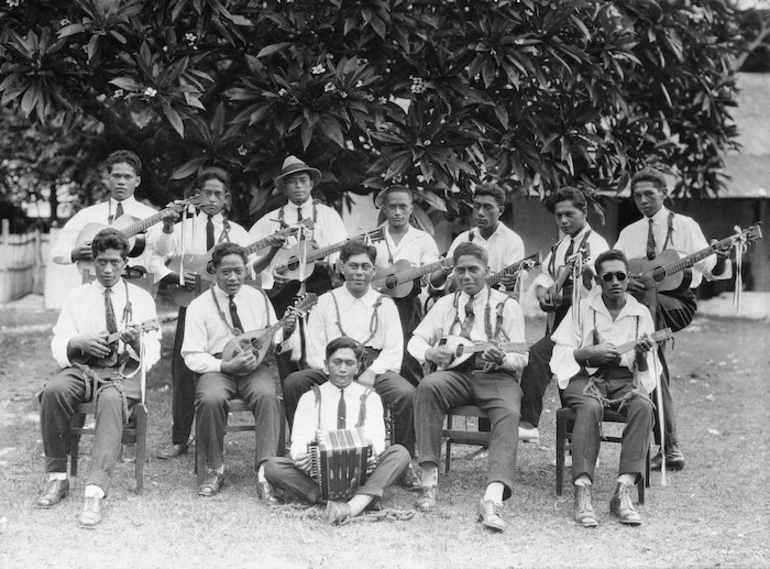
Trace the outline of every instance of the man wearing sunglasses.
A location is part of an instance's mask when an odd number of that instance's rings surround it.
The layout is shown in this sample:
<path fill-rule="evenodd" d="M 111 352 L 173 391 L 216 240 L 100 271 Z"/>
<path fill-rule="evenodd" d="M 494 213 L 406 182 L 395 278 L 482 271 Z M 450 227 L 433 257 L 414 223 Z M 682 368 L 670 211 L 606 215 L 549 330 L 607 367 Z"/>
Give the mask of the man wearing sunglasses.
<path fill-rule="evenodd" d="M 598 256 L 595 263 L 597 287 L 576 307 L 572 306 L 552 337 L 555 344 L 550 367 L 557 376 L 563 404 L 574 412 L 576 417 L 572 441 L 572 479 L 574 486 L 574 520 L 581 525 L 589 528 L 599 524 L 592 506 L 592 487 L 600 442 L 600 429 L 604 407 L 618 411 L 626 417 L 627 422 L 623 432 L 618 477 L 615 491 L 610 503 L 610 512 L 623 524 L 640 525 L 641 519 L 632 502 L 630 491 L 645 472 L 645 463 L 654 416 L 652 403 L 648 395 L 656 385 L 655 374 L 660 369 L 653 349 L 654 343 L 648 336 L 656 330 L 650 311 L 627 292 L 628 282 L 628 262 L 624 254 L 617 250 L 610 250 Z M 622 354 L 616 346 L 635 341 L 635 347 Z M 579 318 L 573 318 L 574 310 L 579 310 Z"/>

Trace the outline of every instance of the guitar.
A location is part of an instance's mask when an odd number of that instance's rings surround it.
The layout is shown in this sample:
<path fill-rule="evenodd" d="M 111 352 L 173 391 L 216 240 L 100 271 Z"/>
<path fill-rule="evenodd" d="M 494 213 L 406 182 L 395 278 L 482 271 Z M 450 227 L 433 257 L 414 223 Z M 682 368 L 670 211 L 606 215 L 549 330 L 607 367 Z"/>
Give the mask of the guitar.
<path fill-rule="evenodd" d="M 176 201 L 170 206 L 147 218 L 141 220 L 128 214 L 123 215 L 116 219 L 109 225 L 96 222 L 86 224 L 80 231 L 76 240 L 76 248 L 90 243 L 99 231 L 108 227 L 118 230 L 128 238 L 130 247 L 129 256 L 136 257 L 142 254 L 145 248 L 144 235 L 138 235 L 152 226 L 162 221 L 169 211 L 180 213 L 189 205 L 200 207 L 205 204 L 204 195 L 200 192 L 186 199 Z M 78 260 L 77 265 L 78 269 L 81 274 L 86 270 L 93 274 L 93 261 Z"/>
<path fill-rule="evenodd" d="M 70 360 L 74 363 L 108 368 L 115 366 L 122 358 L 121 365 L 122 363 L 121 373 L 128 376 L 132 375 L 135 370 L 139 367 L 139 362 L 129 355 L 127 350 L 118 356 L 117 350 L 113 348 L 108 356 L 100 358 L 86 354 L 77 355 Z M 108 345 L 118 341 L 120 337 L 121 331 L 110 333 L 105 329 L 96 335 L 105 340 Z M 144 333 L 145 332 L 158 329 L 160 325 L 156 317 L 145 321 L 138 325 Z"/>
<path fill-rule="evenodd" d="M 245 351 L 250 351 L 256 356 L 258 366 L 263 361 L 272 345 L 273 337 L 286 321 L 295 314 L 299 317 L 303 315 L 318 302 L 318 296 L 312 292 L 300 298 L 294 306 L 275 324 L 267 328 L 246 332 L 230 340 L 225 346 L 222 353 L 222 361 L 229 361 Z"/>
<path fill-rule="evenodd" d="M 487 277 L 486 281 L 489 286 L 492 287 L 496 286 L 504 276 L 513 275 L 522 270 L 528 270 L 541 265 L 541 256 L 539 252 L 537 252 L 517 262 L 507 266 L 500 271 L 493 274 Z"/>
<path fill-rule="evenodd" d="M 168 287 L 168 292 L 173 302 L 179 307 L 187 307 L 193 299 L 199 295 L 205 282 L 211 283 L 215 281 L 212 257 L 213 247 L 204 254 L 188 254 L 172 257 L 167 264 L 168 268 L 173 272 L 180 273 L 183 266 L 185 272 L 192 272 L 199 276 L 193 289 L 178 285 L 172 285 Z M 280 230 L 273 234 L 287 237 L 296 233 L 301 225 L 312 227 L 312 219 L 307 219 L 298 224 Z M 265 248 L 272 236 L 257 241 L 245 247 L 248 256 Z"/>
<path fill-rule="evenodd" d="M 406 260 L 399 260 L 386 269 L 378 268 L 370 285 L 377 291 L 395 298 L 404 298 L 412 292 L 414 285 L 414 280 L 418 279 L 425 275 L 440 269 L 453 267 L 455 261 L 451 258 L 445 258 L 445 259 L 418 267 L 414 267 Z"/>
<path fill-rule="evenodd" d="M 353 240 L 360 240 L 368 238 L 372 241 L 378 241 L 384 238 L 384 228 L 382 227 L 370 232 L 354 236 L 344 241 L 327 246 L 319 248 L 314 241 L 306 241 L 307 251 L 305 263 L 305 280 L 314 272 L 316 262 L 342 249 L 344 245 Z M 276 254 L 272 265 L 274 270 L 288 277 L 290 281 L 300 281 L 299 269 L 300 265 L 300 253 L 299 249 L 300 243 L 288 249 L 280 249 Z M 274 297 L 281 293 L 286 285 L 280 287 L 274 284 L 273 288 L 268 292 L 269 296 Z"/>
<path fill-rule="evenodd" d="M 688 289 L 692 281 L 692 273 L 689 269 L 696 263 L 720 251 L 726 250 L 733 246 L 737 241 L 752 243 L 762 238 L 761 230 L 758 223 L 701 250 L 683 257 L 674 250 L 664 250 L 652 260 L 642 259 L 629 259 L 629 276 L 643 284 L 649 289 L 642 302 L 649 305 L 650 296 L 656 290 L 661 292 L 666 291 L 680 292 Z"/>
<path fill-rule="evenodd" d="M 445 365 L 430 364 L 430 371 L 442 371 L 455 368 L 469 359 L 476 353 L 480 353 L 491 347 L 497 347 L 505 352 L 509 352 L 524 353 L 528 351 L 529 345 L 525 343 L 501 342 L 475 342 L 461 336 L 450 335 L 442 338 L 436 343 L 434 347 L 439 347 L 444 346 L 450 348 L 453 353 L 452 361 Z"/>
<path fill-rule="evenodd" d="M 556 313 L 556 308 L 562 304 L 562 291 L 567 280 L 571 276 L 573 268 L 579 258 L 585 263 L 590 256 L 590 243 L 585 243 L 565 261 L 564 266 L 560 269 L 554 284 L 549 290 L 551 301 L 554 307 L 552 310 L 547 313 L 546 330 L 546 336 L 554 332 Z"/>

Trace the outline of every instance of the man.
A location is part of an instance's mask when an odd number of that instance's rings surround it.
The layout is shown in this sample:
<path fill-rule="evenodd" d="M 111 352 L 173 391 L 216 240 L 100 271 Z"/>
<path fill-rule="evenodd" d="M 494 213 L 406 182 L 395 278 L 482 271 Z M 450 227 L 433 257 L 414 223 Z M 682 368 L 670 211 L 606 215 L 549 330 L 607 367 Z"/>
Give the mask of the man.
<path fill-rule="evenodd" d="M 92 400 L 97 403 L 95 434 L 90 466 L 85 488 L 85 504 L 77 523 L 84 528 L 93 528 L 100 523 L 102 500 L 108 495 L 121 444 L 123 427 L 142 396 L 141 371 L 129 372 L 138 363 L 147 372 L 160 357 L 160 331 L 156 330 L 142 334 L 140 325 L 156 318 L 155 303 L 147 292 L 122 280 L 121 274 L 126 265 L 129 243 L 123 233 L 107 228 L 99 232 L 92 241 L 90 258 L 94 260 L 96 280 L 78 287 L 71 292 L 54 328 L 51 346 L 54 357 L 62 369 L 45 387 L 41 396 L 41 426 L 48 483 L 44 493 L 37 501 L 38 507 L 47 508 L 59 503 L 69 493 L 69 483 L 66 473 L 67 455 L 71 438 L 70 425 L 77 405 Z M 108 343 L 104 331 L 119 334 L 117 342 Z"/>
<path fill-rule="evenodd" d="M 413 195 L 410 189 L 403 186 L 391 186 L 383 193 L 382 204 L 386 217 L 384 239 L 375 245 L 377 251 L 376 268 L 386 271 L 398 261 L 405 261 L 414 268 L 433 263 L 439 260 L 439 252 L 435 240 L 429 234 L 410 225 L 410 220 L 413 209 Z M 412 292 L 402 298 L 394 298 L 401 322 L 405 346 L 423 315 L 422 304 L 419 298 L 421 290 L 420 281 L 415 281 Z M 400 374 L 416 386 L 422 377 L 421 367 L 409 353 L 405 351 Z"/>
<path fill-rule="evenodd" d="M 327 502 L 327 515 L 330 522 L 336 524 L 358 515 L 374 501 L 382 497 L 385 489 L 401 477 L 410 463 L 410 454 L 402 445 L 393 445 L 385 450 L 385 429 L 382 404 L 378 395 L 354 380 L 362 365 L 363 347 L 353 339 L 343 336 L 330 341 L 325 349 L 324 371 L 329 380 L 301 397 L 292 430 L 290 458 L 271 458 L 266 465 L 266 478 L 273 485 L 310 504 L 321 502 L 321 493 L 318 483 L 309 476 L 311 461 L 308 444 L 317 440 L 317 432 L 361 426 L 374 449 L 369 463 L 374 467 L 363 486 L 359 487 L 348 503 L 331 501 Z"/>
<path fill-rule="evenodd" d="M 534 441 L 540 437 L 537 428 L 542 410 L 542 401 L 552 375 L 549 365 L 554 344 L 550 336 L 563 319 L 572 304 L 574 286 L 571 268 L 560 294 L 556 294 L 555 283 L 572 256 L 583 249 L 588 253 L 584 261 L 581 281 L 578 285 L 581 297 L 586 295 L 593 285 L 592 259 L 609 249 L 607 241 L 591 228 L 587 221 L 587 204 L 585 196 L 580 190 L 572 187 L 565 187 L 555 193 L 548 202 L 547 208 L 554 216 L 556 223 L 563 238 L 553 246 L 543 265 L 544 271 L 536 277 L 534 283 L 536 295 L 542 311 L 554 313 L 553 324 L 549 326 L 544 337 L 530 347 L 528 364 L 523 371 L 520 385 L 523 393 L 519 431 L 520 440 Z"/>
<path fill-rule="evenodd" d="M 644 477 L 646 456 L 649 448 L 654 411 L 648 394 L 655 386 L 654 371 L 658 370 L 652 350 L 654 343 L 647 335 L 654 332 L 654 323 L 648 309 L 626 293 L 628 282 L 628 262 L 622 251 L 610 250 L 598 256 L 595 263 L 599 288 L 581 302 L 578 308 L 572 306 L 552 338 L 555 344 L 551 366 L 556 374 L 563 394 L 563 404 L 573 410 L 576 417 L 572 440 L 572 479 L 575 486 L 574 519 L 579 524 L 590 528 L 598 525 L 592 504 L 592 487 L 595 467 L 600 445 L 600 432 L 603 407 L 609 407 L 622 413 L 628 419 L 622 436 L 619 472 L 615 492 L 610 503 L 610 512 L 624 524 L 639 525 L 642 520 L 633 505 L 630 493 L 639 478 Z M 629 341 L 636 341 L 636 348 L 624 354 L 619 352 L 616 347 Z M 572 317 L 572 310 L 580 310 L 579 326 Z"/>
<path fill-rule="evenodd" d="M 681 255 L 688 255 L 705 248 L 708 244 L 699 225 L 691 218 L 670 211 L 663 204 L 667 194 L 666 180 L 661 173 L 652 168 L 644 168 L 632 177 L 631 190 L 637 207 L 644 217 L 622 230 L 615 247 L 632 260 L 644 258 L 652 260 L 663 251 L 671 248 Z M 657 329 L 669 327 L 675 332 L 689 325 L 697 308 L 694 291 L 701 282 L 704 276 L 708 279 L 730 278 L 731 271 L 726 261 L 726 253 L 703 259 L 692 267 L 692 279 L 689 289 L 682 292 L 668 292 L 648 291 L 645 285 L 632 278 L 627 289 L 640 300 L 647 302 L 654 315 Z M 665 424 L 665 447 L 652 460 L 652 470 L 660 470 L 662 462 L 661 454 L 665 449 L 667 469 L 682 470 L 686 464 L 679 446 L 675 416 L 670 388 L 670 375 L 663 347 L 658 349 L 663 369 L 661 388 Z M 660 426 L 656 424 L 656 441 L 660 444 Z"/>
<path fill-rule="evenodd" d="M 245 350 L 229 360 L 222 360 L 223 349 L 230 340 L 244 332 L 267 328 L 276 322 L 274 310 L 267 297 L 262 291 L 243 285 L 247 269 L 247 253 L 238 244 L 225 242 L 215 246 L 212 257 L 217 284 L 195 299 L 188 307 L 182 355 L 188 368 L 199 375 L 196 386 L 195 416 L 198 451 L 206 453 L 207 472 L 197 491 L 199 495 L 208 497 L 218 494 L 225 481 L 223 443 L 229 408 L 229 400 L 237 396 L 243 399 L 252 409 L 255 419 L 257 437 L 255 462 L 258 476 L 258 492 L 263 502 L 271 503 L 275 501 L 271 487 L 264 477 L 264 463 L 279 453 L 280 435 L 282 418 L 279 398 L 273 373 L 266 361 L 259 362 L 252 350 Z M 296 323 L 295 317 L 288 317 L 270 342 L 281 345 L 280 349 L 289 348 L 290 340 L 282 344 L 283 338 L 290 338 Z"/>
<path fill-rule="evenodd" d="M 454 353 L 452 349 L 436 344 L 444 335 L 459 335 L 473 342 L 490 342 L 489 346 L 480 355 L 446 371 L 437 371 L 426 376 L 417 387 L 414 405 L 418 455 L 422 471 L 422 494 L 417 503 L 418 510 L 427 511 L 435 508 L 438 482 L 438 469 L 442 440 L 442 425 L 448 409 L 467 404 L 477 405 L 488 414 L 491 425 L 491 437 L 489 447 L 489 469 L 485 494 L 478 506 L 478 515 L 485 527 L 502 532 L 507 525 L 502 516 L 502 502 L 511 496 L 518 443 L 517 432 L 521 392 L 515 376 L 526 363 L 526 354 L 502 351 L 496 341 L 524 342 L 525 338 L 523 314 L 517 301 L 501 292 L 490 288 L 485 281 L 489 271 L 487 250 L 475 243 L 467 242 L 454 248 L 455 273 L 461 290 L 439 299 L 417 328 L 408 345 L 409 352 L 419 361 L 444 366 L 451 363 Z"/>

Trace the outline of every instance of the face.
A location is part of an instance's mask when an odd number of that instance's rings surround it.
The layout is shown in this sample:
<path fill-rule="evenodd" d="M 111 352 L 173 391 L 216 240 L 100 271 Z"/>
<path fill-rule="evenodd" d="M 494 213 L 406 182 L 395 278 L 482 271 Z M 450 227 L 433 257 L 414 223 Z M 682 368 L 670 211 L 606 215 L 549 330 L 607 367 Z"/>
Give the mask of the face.
<path fill-rule="evenodd" d="M 99 252 L 94 260 L 94 267 L 98 281 L 105 287 L 112 287 L 119 281 L 121 274 L 127 263 L 121 251 L 116 249 L 108 249 L 105 251 Z"/>
<path fill-rule="evenodd" d="M 400 228 L 408 224 L 413 208 L 412 201 L 408 193 L 402 192 L 393 192 L 387 196 L 385 204 L 385 215 L 390 226 Z"/>
<path fill-rule="evenodd" d="M 306 202 L 310 196 L 313 188 L 312 178 L 308 172 L 300 172 L 286 177 L 284 180 L 284 190 L 289 201 L 298 206 Z"/>
<path fill-rule="evenodd" d="M 628 284 L 628 271 L 625 263 L 619 260 L 610 260 L 602 263 L 600 273 L 594 278 L 601 288 L 603 296 L 605 300 L 616 301 L 624 299 Z M 619 280 L 618 275 L 625 275 L 624 280 Z"/>
<path fill-rule="evenodd" d="M 345 284 L 352 295 L 360 295 L 366 292 L 373 278 L 375 271 L 375 267 L 369 256 L 365 253 L 361 253 L 356 255 L 352 255 L 342 266 L 342 270 L 345 280 Z"/>
<path fill-rule="evenodd" d="M 134 167 L 127 163 L 117 163 L 112 165 L 108 177 L 108 181 L 112 198 L 116 200 L 121 201 L 133 196 L 136 187 L 140 184 L 141 180 L 140 176 L 136 175 Z"/>
<path fill-rule="evenodd" d="M 325 363 L 328 369 L 330 382 L 336 387 L 343 389 L 351 384 L 360 366 L 356 358 L 353 348 L 340 348 L 333 353 Z"/>
<path fill-rule="evenodd" d="M 243 260 L 241 256 L 237 254 L 231 254 L 223 257 L 220 264 L 215 270 L 216 281 L 219 288 L 229 295 L 235 295 L 244 283 L 246 272 L 246 268 Z"/>
<path fill-rule="evenodd" d="M 651 217 L 657 213 L 663 205 L 665 197 L 665 193 L 659 189 L 652 182 L 646 181 L 641 181 L 634 184 L 633 191 L 633 196 L 637 207 L 642 214 L 647 218 Z"/>
<path fill-rule="evenodd" d="M 470 296 L 479 293 L 484 287 L 487 274 L 487 268 L 481 259 L 471 255 L 461 255 L 458 260 L 454 268 L 457 281 L 465 293 Z"/>
<path fill-rule="evenodd" d="M 586 221 L 587 213 L 585 209 L 581 209 L 575 206 L 571 199 L 555 203 L 554 215 L 556 222 L 563 233 L 573 237 L 584 228 Z"/>
<path fill-rule="evenodd" d="M 480 229 L 490 229 L 496 227 L 499 217 L 504 212 L 504 207 L 498 205 L 497 201 L 491 196 L 483 195 L 474 197 L 473 204 L 473 219 L 474 225 Z"/>
<path fill-rule="evenodd" d="M 201 189 L 204 197 L 204 204 L 201 209 L 208 215 L 215 215 L 221 212 L 228 200 L 230 195 L 225 189 L 224 185 L 220 180 L 214 179 L 209 179 L 204 182 Z"/>

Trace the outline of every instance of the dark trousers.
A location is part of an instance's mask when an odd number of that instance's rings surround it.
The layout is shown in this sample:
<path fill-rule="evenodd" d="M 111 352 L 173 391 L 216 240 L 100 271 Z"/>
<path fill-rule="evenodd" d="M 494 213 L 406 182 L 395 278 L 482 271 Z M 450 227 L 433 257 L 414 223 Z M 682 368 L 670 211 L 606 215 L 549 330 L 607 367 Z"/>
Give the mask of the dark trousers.
<path fill-rule="evenodd" d="M 265 469 L 265 476 L 268 482 L 275 487 L 283 489 L 295 497 L 308 503 L 314 504 L 320 501 L 320 493 L 319 484 L 305 472 L 299 469 L 290 458 L 275 457 L 268 460 Z M 376 497 L 382 497 L 385 489 L 397 481 L 401 476 L 410 462 L 410 454 L 402 445 L 391 445 L 379 456 L 377 466 L 368 477 L 364 485 L 359 488 L 356 493 Z"/>
<path fill-rule="evenodd" d="M 196 392 L 195 383 L 196 374 L 187 367 L 181 354 L 181 350 L 184 338 L 186 307 L 179 307 L 171 365 L 172 379 L 172 417 L 173 421 L 172 432 L 172 444 L 186 444 L 190 435 L 195 414 L 195 396 Z"/>
<path fill-rule="evenodd" d="M 280 405 L 271 371 L 265 365 L 261 365 L 255 372 L 248 376 L 238 378 L 220 373 L 207 373 L 200 376 L 196 388 L 195 414 L 198 452 L 205 453 L 208 468 L 214 470 L 223 465 L 223 445 L 229 407 L 229 400 L 238 397 L 244 400 L 252 410 L 255 420 L 255 436 L 256 440 L 255 465 L 257 469 L 264 461 L 279 454 L 281 419 Z"/>
<path fill-rule="evenodd" d="M 475 404 L 488 414 L 491 425 L 491 435 L 489 447 L 489 467 L 487 483 L 500 482 L 505 486 L 504 500 L 511 496 L 515 470 L 518 442 L 518 427 L 522 393 L 513 373 L 501 370 L 484 373 L 463 372 L 451 370 L 432 373 L 425 377 L 417 388 L 414 403 L 417 446 L 420 463 L 438 464 L 440 460 L 443 422 L 448 410 L 461 405 Z"/>
<path fill-rule="evenodd" d="M 45 472 L 66 472 L 67 460 L 71 438 L 71 421 L 77 406 L 86 402 L 86 389 L 81 370 L 71 367 L 62 370 L 48 382 L 41 395 L 41 427 L 45 458 Z M 97 403 L 96 425 L 90 464 L 86 484 L 98 486 L 108 495 L 111 481 L 120 451 L 124 420 L 122 397 L 117 387 L 110 386 L 100 391 Z M 129 416 L 140 397 L 138 380 L 125 380 L 123 386 L 129 406 Z M 105 371 L 99 368 L 90 368 L 101 377 Z"/>
<path fill-rule="evenodd" d="M 414 428 L 414 399 L 415 387 L 402 377 L 394 372 L 387 372 L 376 376 L 374 385 L 374 389 L 387 406 L 391 407 L 393 418 L 394 441 L 413 454 L 415 441 Z M 328 376 L 320 370 L 310 369 L 296 372 L 289 375 L 283 382 L 285 404 L 288 423 L 293 426 L 298 403 L 301 396 L 312 388 L 312 385 L 319 385 L 328 381 Z"/>
<path fill-rule="evenodd" d="M 600 433 L 603 409 L 602 404 L 594 397 L 582 394 L 589 381 L 587 376 L 579 374 L 571 379 L 567 387 L 562 394 L 562 402 L 575 413 L 576 418 L 573 430 L 571 447 L 572 463 L 572 482 L 585 473 L 594 481 L 594 471 L 600 445 Z M 648 397 L 634 396 L 627 401 L 620 413 L 626 417 L 627 421 L 623 431 L 619 470 L 619 474 L 632 474 L 642 478 L 645 474 L 645 464 L 650 442 L 650 434 L 653 424 L 653 406 Z M 631 378 L 609 380 L 597 386 L 607 399 L 617 399 L 632 390 Z"/>
<path fill-rule="evenodd" d="M 420 364 L 407 350 L 407 345 L 413 334 L 414 330 L 423 318 L 422 304 L 417 296 L 410 295 L 406 297 L 398 299 L 394 299 L 400 318 L 404 341 L 403 360 L 402 359 L 401 375 L 414 386 L 418 385 L 423 376 L 423 371 Z M 415 286 L 415 290 L 419 293 L 419 286 Z"/>

